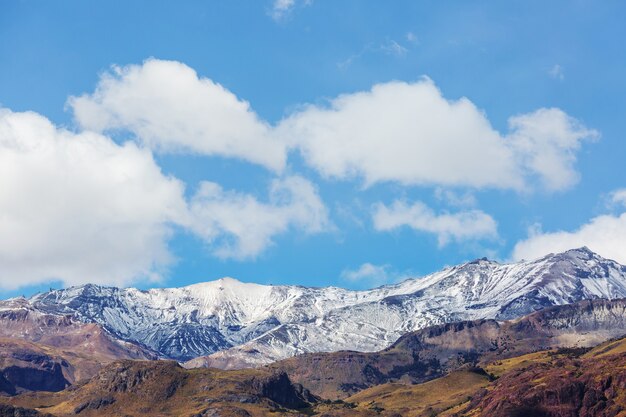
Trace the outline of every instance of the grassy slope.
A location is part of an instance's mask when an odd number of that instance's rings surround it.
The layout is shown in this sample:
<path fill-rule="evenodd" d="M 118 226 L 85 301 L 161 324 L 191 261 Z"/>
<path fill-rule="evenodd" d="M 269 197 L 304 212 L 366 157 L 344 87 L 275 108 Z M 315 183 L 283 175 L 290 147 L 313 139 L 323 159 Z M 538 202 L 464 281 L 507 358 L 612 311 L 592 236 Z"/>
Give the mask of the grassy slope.
<path fill-rule="evenodd" d="M 601 344 L 597 346 L 582 356 L 584 358 L 599 358 L 611 355 L 625 353 L 626 351 L 626 338 L 621 339 L 608 341 Z"/>
<path fill-rule="evenodd" d="M 473 370 L 459 370 L 441 378 L 421 384 L 411 385 L 392 383 L 384 384 L 362 391 L 345 401 L 358 404 L 356 410 L 367 410 L 380 411 L 384 410 L 384 414 L 396 413 L 405 417 L 431 416 L 453 407 L 468 400 L 471 395 L 479 389 L 487 386 L 491 379 L 484 373 Z"/>

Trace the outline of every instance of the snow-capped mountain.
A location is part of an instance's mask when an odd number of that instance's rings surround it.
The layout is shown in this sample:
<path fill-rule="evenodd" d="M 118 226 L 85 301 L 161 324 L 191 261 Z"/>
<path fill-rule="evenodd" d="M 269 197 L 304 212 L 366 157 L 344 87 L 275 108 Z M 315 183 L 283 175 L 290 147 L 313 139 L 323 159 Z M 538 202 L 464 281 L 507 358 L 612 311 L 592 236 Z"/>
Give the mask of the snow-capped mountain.
<path fill-rule="evenodd" d="M 268 286 L 241 282 L 230 278 L 178 288 L 149 290 L 125 289 L 89 285 L 39 294 L 26 300 L 33 308 L 49 314 L 71 315 L 84 322 L 98 323 L 118 338 L 143 344 L 167 357 L 182 361 L 206 355 L 213 355 L 193 361 L 189 365 L 213 364 L 223 367 L 236 367 L 244 364 L 265 363 L 303 352 L 345 350 L 375 351 L 386 347 L 405 333 L 431 325 L 461 320 L 484 318 L 508 319 L 518 317 L 546 306 L 565 304 L 585 299 L 626 297 L 626 267 L 601 257 L 584 247 L 532 261 L 507 264 L 482 259 L 449 268 L 427 276 L 365 291 L 353 291 L 334 287 L 312 288 L 297 286 Z M 0 309 L 8 308 L 9 301 L 0 302 Z"/>

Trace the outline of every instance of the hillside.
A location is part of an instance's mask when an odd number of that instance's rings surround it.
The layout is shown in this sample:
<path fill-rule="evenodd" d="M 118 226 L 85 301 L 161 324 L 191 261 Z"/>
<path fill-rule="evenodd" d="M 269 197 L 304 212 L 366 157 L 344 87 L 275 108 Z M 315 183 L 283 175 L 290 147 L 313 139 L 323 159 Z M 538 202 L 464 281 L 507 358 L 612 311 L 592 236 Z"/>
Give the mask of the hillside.
<path fill-rule="evenodd" d="M 104 365 L 120 359 L 156 359 L 157 355 L 146 348 L 133 343 L 121 341 L 111 335 L 98 324 L 80 322 L 70 315 L 62 315 L 43 313 L 33 308 L 24 300 L 17 299 L 5 302 L 0 310 L 0 393 L 13 394 L 30 390 L 41 390 L 58 391 L 75 382 L 92 377 Z"/>
<path fill-rule="evenodd" d="M 72 389 L 57 393 L 32 393 L 4 400 L 14 406 L 40 409 L 57 416 L 73 416 L 78 415 L 88 417 L 103 416 L 112 417 L 133 415 L 138 416 L 148 415 L 156 417 L 163 416 L 255 416 L 300 415 L 300 410 L 308 409 L 318 400 L 300 386 L 292 384 L 284 373 L 275 373 L 265 370 L 254 370 L 229 372 L 214 370 L 185 370 L 172 361 L 120 361 L 105 367 L 91 380 Z"/>

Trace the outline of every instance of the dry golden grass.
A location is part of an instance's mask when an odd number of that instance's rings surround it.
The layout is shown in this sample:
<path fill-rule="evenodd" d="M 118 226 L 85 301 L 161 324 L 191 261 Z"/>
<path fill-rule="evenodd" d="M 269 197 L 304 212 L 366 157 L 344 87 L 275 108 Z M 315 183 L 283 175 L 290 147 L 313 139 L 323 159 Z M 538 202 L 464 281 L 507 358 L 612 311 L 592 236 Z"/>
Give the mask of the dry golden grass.
<path fill-rule="evenodd" d="M 382 411 L 386 414 L 393 413 L 408 417 L 428 416 L 435 415 L 465 402 L 479 389 L 487 386 L 490 381 L 489 377 L 483 373 L 470 370 L 460 370 L 438 379 L 421 384 L 413 385 L 390 383 L 377 386 L 363 391 L 347 399 L 346 401 L 357 404 L 357 410 L 367 410 Z"/>
<path fill-rule="evenodd" d="M 553 351 L 541 351 L 506 359 L 495 361 L 485 365 L 484 368 L 486 372 L 495 377 L 499 377 L 512 370 L 522 369 L 534 363 L 542 362 L 542 363 L 551 361 L 553 358 Z"/>
<path fill-rule="evenodd" d="M 618 354 L 626 352 L 626 339 L 620 339 L 618 340 L 614 340 L 608 341 L 597 346 L 582 356 L 584 358 L 597 358 L 615 354 Z"/>

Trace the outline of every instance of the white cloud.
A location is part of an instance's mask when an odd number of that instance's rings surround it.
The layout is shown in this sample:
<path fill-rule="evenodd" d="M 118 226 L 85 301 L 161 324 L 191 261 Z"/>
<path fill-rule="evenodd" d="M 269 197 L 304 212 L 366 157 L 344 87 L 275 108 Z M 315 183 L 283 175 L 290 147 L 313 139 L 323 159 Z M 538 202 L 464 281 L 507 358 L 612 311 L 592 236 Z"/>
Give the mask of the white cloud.
<path fill-rule="evenodd" d="M 343 270 L 341 274 L 341 278 L 347 281 L 355 283 L 365 283 L 368 285 L 382 285 L 396 279 L 396 274 L 390 271 L 389 265 L 384 265 L 380 266 L 369 263 L 363 263 L 361 266 L 354 270 L 348 269 Z"/>
<path fill-rule="evenodd" d="M 564 70 L 561 65 L 557 64 L 555 64 L 548 72 L 548 73 L 552 78 L 560 80 L 564 80 Z"/>
<path fill-rule="evenodd" d="M 120 146 L 104 136 L 92 133 L 75 134 L 55 127 L 45 118 L 34 113 L 14 113 L 5 109 L 0 111 L 0 288 L 12 288 L 58 279 L 67 285 L 88 282 L 124 285 L 136 279 L 159 279 L 159 273 L 173 260 L 167 248 L 167 241 L 172 231 L 170 226 L 185 217 L 182 182 L 164 175 L 148 151 L 130 143 Z"/>
<path fill-rule="evenodd" d="M 302 6 L 308 6 L 312 4 L 314 0 L 273 0 L 272 6 L 269 14 L 275 21 L 279 21 L 285 19 L 294 9 L 299 3 Z"/>
<path fill-rule="evenodd" d="M 408 53 L 408 49 L 396 41 L 394 40 L 387 40 L 386 42 L 378 43 L 371 42 L 362 47 L 361 50 L 351 55 L 347 58 L 337 63 L 338 68 L 343 71 L 347 69 L 356 61 L 367 55 L 374 54 L 382 54 L 391 55 L 397 57 L 404 57 Z"/>
<path fill-rule="evenodd" d="M 375 206 L 373 217 L 375 229 L 379 231 L 389 231 L 404 227 L 409 227 L 417 231 L 435 234 L 437 236 L 439 245 L 443 246 L 452 240 L 459 241 L 497 238 L 497 223 L 491 216 L 479 210 L 462 211 L 455 213 L 444 213 L 438 214 L 421 202 L 415 202 L 410 205 L 403 201 L 396 200 L 390 207 L 380 203 Z"/>
<path fill-rule="evenodd" d="M 626 189 L 620 189 L 613 191 L 609 196 L 609 201 L 611 206 L 622 206 L 626 207 Z"/>
<path fill-rule="evenodd" d="M 368 184 L 384 181 L 396 181 L 406 184 L 426 184 L 523 187 L 509 149 L 501 144 L 501 140 L 472 103 L 465 99 L 452 103 L 445 100 L 430 79 L 412 84 L 393 82 L 374 86 L 371 91 L 344 95 L 332 100 L 329 107 L 309 106 L 285 119 L 279 126 L 284 136 L 295 139 L 306 161 L 325 176 L 341 178 L 363 176 Z"/>
<path fill-rule="evenodd" d="M 468 191 L 461 193 L 439 187 L 435 189 L 435 196 L 438 200 L 443 202 L 448 205 L 456 207 L 473 207 L 477 205 L 477 201 L 475 195 Z"/>
<path fill-rule="evenodd" d="M 412 32 L 407 32 L 406 36 L 406 40 L 411 43 L 415 45 L 419 44 L 419 38 Z"/>
<path fill-rule="evenodd" d="M 381 44 L 381 49 L 386 53 L 392 55 L 399 56 L 397 57 L 402 57 L 406 55 L 408 51 L 408 49 L 401 45 L 399 43 L 394 40 L 390 40 L 382 45 Z"/>
<path fill-rule="evenodd" d="M 224 87 L 206 78 L 199 78 L 194 70 L 179 62 L 148 59 L 141 65 L 131 65 L 124 67 L 113 67 L 113 71 L 102 75 L 94 93 L 70 98 L 67 104 L 73 109 L 76 120 L 82 128 L 99 132 L 118 130 L 132 132 L 144 145 L 161 152 L 187 152 L 237 158 L 279 171 L 285 166 L 286 150 L 284 145 L 273 138 L 270 126 L 256 115 L 247 102 L 241 100 Z"/>
<path fill-rule="evenodd" d="M 578 181 L 579 175 L 575 169 L 576 153 L 585 139 L 596 139 L 599 135 L 596 131 L 588 129 L 575 119 L 558 109 L 540 109 L 532 113 L 513 117 L 509 119 L 510 133 L 508 139 L 511 147 L 515 152 L 522 166 L 537 174 L 546 189 L 551 191 L 569 188 Z"/>
<path fill-rule="evenodd" d="M 562 189 L 572 185 L 578 176 L 574 168 L 575 154 L 583 139 L 597 137 L 597 132 L 587 129 L 559 109 L 541 109 L 529 114 L 512 117 L 510 121 L 511 132 L 506 137 L 494 130 L 484 113 L 465 97 L 455 101 L 446 100 L 431 80 L 424 79 L 416 83 L 392 82 L 376 85 L 369 91 L 343 95 L 333 99 L 327 107 L 310 105 L 305 107 L 283 120 L 277 128 L 278 134 L 300 150 L 306 162 L 327 177 L 342 178 L 363 177 L 367 185 L 378 182 L 393 181 L 408 185 L 424 185 L 484 187 L 523 190 L 529 189 L 537 180 L 551 190 Z"/>
<path fill-rule="evenodd" d="M 272 7 L 271 16 L 275 19 L 281 19 L 293 8 L 295 4 L 295 0 L 274 0 Z"/>
<path fill-rule="evenodd" d="M 218 256 L 242 259 L 256 256 L 271 245 L 273 237 L 291 230 L 315 233 L 325 231 L 329 223 L 326 209 L 312 184 L 301 177 L 289 177 L 272 181 L 268 202 L 264 203 L 247 194 L 222 190 L 216 183 L 204 183 L 190 202 L 184 201 L 184 183 L 162 173 L 149 149 L 138 147 L 133 141 L 120 145 L 105 136 L 91 132 L 75 133 L 56 127 L 44 117 L 34 113 L 15 113 L 0 108 L 0 288 L 13 289 L 28 285 L 58 280 L 67 285 L 90 283 L 122 285 L 144 280 L 158 280 L 174 259 L 168 248 L 168 242 L 177 227 L 201 236 Z"/>
<path fill-rule="evenodd" d="M 224 191 L 218 184 L 207 182 L 202 183 L 198 192 L 193 198 L 190 206 L 194 221 L 193 229 L 209 243 L 217 256 L 225 258 L 247 258 L 256 256 L 267 247 L 271 245 L 273 236 L 286 232 L 290 228 L 296 228 L 307 233 L 316 233 L 326 230 L 329 225 L 327 210 L 313 185 L 308 181 L 300 177 L 288 177 L 283 179 L 276 180 L 271 184 L 268 203 L 261 202 L 252 196 L 235 192 Z"/>
<path fill-rule="evenodd" d="M 278 171 L 285 167 L 288 149 L 299 149 L 307 163 L 325 176 L 342 179 L 363 178 L 367 185 L 378 182 L 393 181 L 408 185 L 463 186 L 478 188 L 529 190 L 540 184 L 548 191 L 562 190 L 572 186 L 579 178 L 575 168 L 576 156 L 583 140 L 597 138 L 598 134 L 558 109 L 543 109 L 509 118 L 509 132 L 503 135 L 493 128 L 483 112 L 466 98 L 452 101 L 446 99 L 431 80 L 425 79 L 414 83 L 396 82 L 375 85 L 371 90 L 338 96 L 327 106 L 304 106 L 274 126 L 260 119 L 248 104 L 220 85 L 198 76 L 192 69 L 178 62 L 151 59 L 140 65 L 114 68 L 113 73 L 104 74 L 93 94 L 70 98 L 68 103 L 74 110 L 76 120 L 83 128 L 99 132 L 114 130 L 129 131 L 150 148 L 161 152 L 182 151 L 242 159 Z"/>
<path fill-rule="evenodd" d="M 543 232 L 538 225 L 530 229 L 528 238 L 517 243 L 514 248 L 512 256 L 514 260 L 539 258 L 549 253 L 557 253 L 570 249 L 585 246 L 605 257 L 626 264 L 626 212 L 619 215 L 603 215 L 593 218 L 587 223 L 572 231 Z"/>

